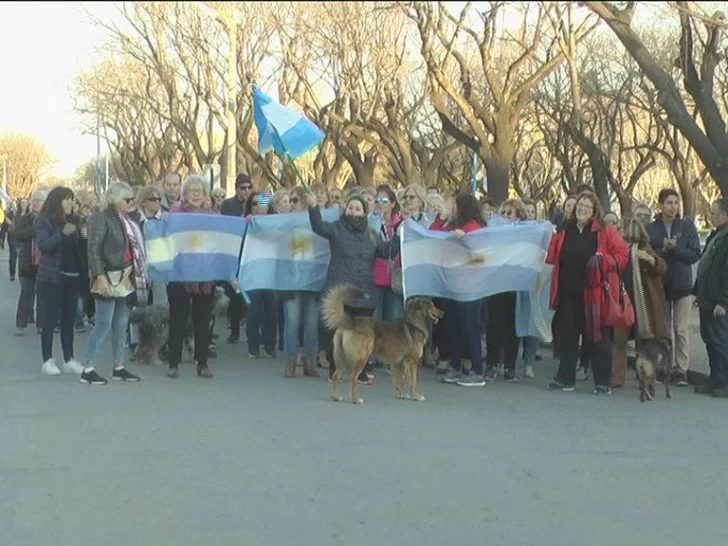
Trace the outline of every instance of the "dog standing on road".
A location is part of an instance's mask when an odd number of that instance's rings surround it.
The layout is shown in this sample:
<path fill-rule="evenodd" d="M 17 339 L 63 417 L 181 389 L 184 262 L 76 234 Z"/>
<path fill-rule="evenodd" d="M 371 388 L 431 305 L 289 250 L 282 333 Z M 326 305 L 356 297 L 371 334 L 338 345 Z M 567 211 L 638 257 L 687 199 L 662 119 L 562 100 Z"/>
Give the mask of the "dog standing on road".
<path fill-rule="evenodd" d="M 356 316 L 346 308 L 348 301 L 361 297 L 361 291 L 352 285 L 342 285 L 333 288 L 325 295 L 322 305 L 323 321 L 327 328 L 334 331 L 334 361 L 336 368 L 331 383 L 331 395 L 334 402 L 343 400 L 338 394 L 338 385 L 344 371 L 349 370 L 350 400 L 356 405 L 364 402 L 356 393 L 357 379 L 366 366 L 367 359 L 372 355 L 391 367 L 391 375 L 394 386 L 400 399 L 410 398 L 417 401 L 425 401 L 418 389 L 417 369 L 428 335 L 430 320 L 437 322 L 444 314 L 427 298 L 410 298 L 401 317 L 393 320 L 376 320 L 370 317 Z M 409 381 L 410 393 L 406 392 L 404 381 L 405 372 Z"/>

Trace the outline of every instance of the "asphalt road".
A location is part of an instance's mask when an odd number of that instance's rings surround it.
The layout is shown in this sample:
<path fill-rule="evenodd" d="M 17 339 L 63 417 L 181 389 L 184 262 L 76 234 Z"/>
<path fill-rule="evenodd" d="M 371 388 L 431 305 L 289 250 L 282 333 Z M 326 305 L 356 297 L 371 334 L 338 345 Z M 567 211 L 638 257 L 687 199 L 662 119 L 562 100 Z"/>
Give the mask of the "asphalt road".
<path fill-rule="evenodd" d="M 394 544 L 725 544 L 728 531 L 727 403 L 678 389 L 674 400 L 639 404 L 635 382 L 610 397 L 594 397 L 585 383 L 574 393 L 546 392 L 555 363 L 545 360 L 537 370 L 537 379 L 516 385 L 500 382 L 471 390 L 438 383 L 433 372 L 423 372 L 424 403 L 396 401 L 388 376 L 380 370 L 372 387 L 361 387 L 364 406 L 331 403 L 324 379 L 283 379 L 283 361 L 252 361 L 243 356 L 244 346 L 222 346 L 220 358 L 212 362 L 214 380 L 197 379 L 190 364 L 183 366 L 181 380 L 167 380 L 164 368 L 129 367 L 143 377 L 142 383 L 91 387 L 80 384 L 76 376 L 45 377 L 40 374 L 40 349 L 38 336 L 13 337 L 17 284 L 8 283 L 4 252 L 0 254 L 0 348 L 0 544 L 317 544 L 389 545 Z M 110 376 L 110 348 L 97 369 Z M 77 355 L 83 357 L 88 334 L 77 336 Z"/>

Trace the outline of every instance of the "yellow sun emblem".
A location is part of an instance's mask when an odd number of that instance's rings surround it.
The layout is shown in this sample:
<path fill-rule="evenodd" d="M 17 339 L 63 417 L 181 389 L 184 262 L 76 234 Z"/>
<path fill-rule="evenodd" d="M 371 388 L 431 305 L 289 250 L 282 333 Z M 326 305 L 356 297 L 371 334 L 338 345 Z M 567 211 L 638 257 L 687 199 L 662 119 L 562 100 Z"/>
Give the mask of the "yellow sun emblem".
<path fill-rule="evenodd" d="M 301 233 L 297 233 L 291 237 L 289 246 L 291 253 L 294 257 L 302 257 L 307 254 L 310 254 L 313 250 L 313 241 L 310 235 Z"/>
<path fill-rule="evenodd" d="M 197 250 L 201 249 L 204 245 L 204 239 L 202 235 L 196 234 L 192 234 L 187 237 L 186 244 L 187 248 L 193 250 Z"/>
<path fill-rule="evenodd" d="M 466 265 L 481 265 L 485 263 L 485 252 L 479 252 L 475 251 L 470 253 L 469 259 Z"/>

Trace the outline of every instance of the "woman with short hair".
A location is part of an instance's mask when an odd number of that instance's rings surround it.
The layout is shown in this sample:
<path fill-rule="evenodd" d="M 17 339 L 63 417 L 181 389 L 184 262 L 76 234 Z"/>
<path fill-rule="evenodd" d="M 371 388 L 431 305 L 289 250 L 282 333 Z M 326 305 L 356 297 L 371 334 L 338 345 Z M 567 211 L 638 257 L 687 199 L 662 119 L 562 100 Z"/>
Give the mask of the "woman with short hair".
<path fill-rule="evenodd" d="M 179 378 L 179 364 L 181 363 L 184 334 L 191 312 L 194 334 L 194 355 L 197 375 L 204 378 L 212 378 L 213 374 L 208 365 L 210 342 L 210 327 L 212 315 L 215 282 L 170 282 L 167 287 L 170 310 L 169 339 L 169 368 L 167 374 L 168 378 Z M 214 214 L 207 204 L 209 183 L 204 176 L 193 174 L 186 177 L 181 190 L 181 202 L 171 209 L 169 214 L 195 213 L 200 214 Z"/>
<path fill-rule="evenodd" d="M 105 208 L 92 216 L 89 225 L 88 253 L 91 294 L 95 301 L 95 322 L 89 338 L 84 370 L 80 381 L 92 385 L 102 385 L 108 382 L 95 371 L 94 363 L 107 336 L 111 333 L 113 363 L 112 380 L 136 382 L 140 379 L 125 368 L 126 352 L 126 337 L 129 324 L 130 300 L 134 296 L 138 305 L 146 305 L 148 296 L 147 285 L 147 259 L 143 236 L 139 225 L 129 217 L 135 198 L 131 186 L 124 182 L 115 182 L 110 185 L 105 197 Z"/>

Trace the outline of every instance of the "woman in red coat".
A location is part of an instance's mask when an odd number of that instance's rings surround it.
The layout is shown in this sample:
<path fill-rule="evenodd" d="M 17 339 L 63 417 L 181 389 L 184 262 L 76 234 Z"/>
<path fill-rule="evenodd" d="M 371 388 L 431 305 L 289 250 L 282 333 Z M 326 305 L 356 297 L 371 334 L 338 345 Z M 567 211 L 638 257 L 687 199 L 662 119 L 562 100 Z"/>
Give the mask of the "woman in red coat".
<path fill-rule="evenodd" d="M 456 383 L 461 386 L 485 386 L 481 341 L 481 312 L 482 300 L 467 302 L 461 302 L 450 300 L 443 300 L 446 323 L 447 347 L 451 362 L 451 366 L 443 380 L 448 383 Z M 451 214 L 447 220 L 438 216 L 430 227 L 433 231 L 449 231 L 459 239 L 468 233 L 484 227 L 486 223 L 483 218 L 480 205 L 474 196 L 467 194 L 461 194 L 456 197 Z M 468 357 L 472 360 L 472 370 L 466 375 L 462 374 L 462 359 Z"/>
<path fill-rule="evenodd" d="M 603 212 L 600 202 L 594 194 L 586 192 L 579 195 L 576 205 L 563 230 L 552 238 L 546 262 L 553 265 L 550 295 L 551 309 L 558 309 L 561 322 L 560 365 L 556 376 L 549 386 L 551 390 L 573 391 L 576 377 L 576 365 L 580 354 L 579 341 L 583 337 L 584 347 L 591 360 L 595 382 L 594 394 L 611 394 L 610 382 L 612 358 L 612 329 L 604 326 L 603 322 L 607 309 L 603 286 L 603 275 L 609 284 L 612 293 L 619 293 L 619 271 L 624 270 L 628 261 L 628 250 L 622 238 L 614 228 L 603 224 Z"/>

